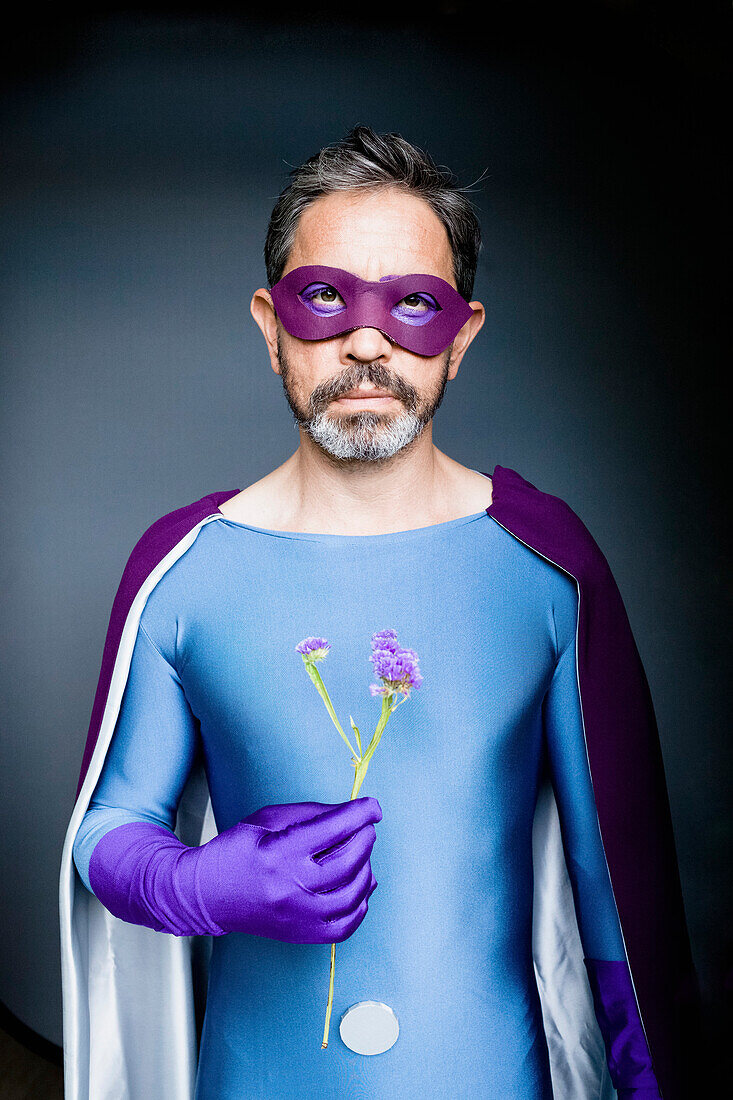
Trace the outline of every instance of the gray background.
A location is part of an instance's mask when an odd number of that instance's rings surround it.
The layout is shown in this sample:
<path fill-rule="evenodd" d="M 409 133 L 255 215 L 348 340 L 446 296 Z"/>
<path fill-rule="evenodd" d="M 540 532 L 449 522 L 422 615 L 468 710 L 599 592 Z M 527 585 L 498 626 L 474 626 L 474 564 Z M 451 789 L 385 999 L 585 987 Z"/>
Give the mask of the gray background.
<path fill-rule="evenodd" d="M 576 509 L 604 551 L 618 582 L 650 683 L 660 729 L 686 907 L 712 1041 L 716 1046 L 731 951 L 729 775 L 727 651 L 731 606 L 726 518 L 729 409 L 721 404 L 723 180 L 719 144 L 724 79 L 715 18 L 632 3 L 589 4 L 549 23 L 528 5 L 497 6 L 490 28 L 480 35 L 465 4 L 419 7 L 414 21 L 399 7 L 344 25 L 341 5 L 307 19 L 282 11 L 279 23 L 153 11 L 72 18 L 7 45 L 3 114 L 2 463 L 2 823 L 0 1001 L 44 1038 L 62 1042 L 57 887 L 61 850 L 73 803 L 111 605 L 128 553 L 152 520 L 213 490 L 242 488 L 286 460 L 299 437 L 247 306 L 253 289 L 265 284 L 262 249 L 268 216 L 290 168 L 359 122 L 404 134 L 469 184 L 486 174 L 472 197 L 480 208 L 484 239 L 474 295 L 485 303 L 488 318 L 435 418 L 435 445 L 469 467 L 509 466 Z"/>

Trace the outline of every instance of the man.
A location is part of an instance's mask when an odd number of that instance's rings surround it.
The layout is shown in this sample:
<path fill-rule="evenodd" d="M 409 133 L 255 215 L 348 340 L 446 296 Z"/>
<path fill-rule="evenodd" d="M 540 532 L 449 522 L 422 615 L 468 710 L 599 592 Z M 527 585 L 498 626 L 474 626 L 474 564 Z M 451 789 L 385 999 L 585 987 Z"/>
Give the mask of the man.
<path fill-rule="evenodd" d="M 62 859 L 61 905 L 67 1097 L 336 1098 L 488 1097 L 495 1100 L 687 1097 L 694 1060 L 696 995 L 653 706 L 621 599 L 601 551 L 571 508 L 503 466 L 489 475 L 463 466 L 433 446 L 432 419 L 485 317 L 471 296 L 481 236 L 472 206 L 425 154 L 400 137 L 361 126 L 296 169 L 273 212 L 264 249 L 269 286 L 256 291 L 250 305 L 300 431 L 300 446 L 284 464 L 245 490 L 214 493 L 155 522 L 133 549 L 115 601 L 74 810 Z M 424 683 L 389 729 L 359 799 L 346 801 L 347 762 L 294 649 L 306 635 L 330 639 L 329 692 L 337 708 L 373 722 L 364 670 L 368 638 L 392 627 L 420 656 Z M 192 986 L 193 937 L 212 937 L 205 1018 L 197 1051 Z M 335 1010 L 340 1038 L 320 1047 L 330 943 L 339 942 Z M 357 1007 L 390 1036 L 380 1040 L 361 1025 Z"/>

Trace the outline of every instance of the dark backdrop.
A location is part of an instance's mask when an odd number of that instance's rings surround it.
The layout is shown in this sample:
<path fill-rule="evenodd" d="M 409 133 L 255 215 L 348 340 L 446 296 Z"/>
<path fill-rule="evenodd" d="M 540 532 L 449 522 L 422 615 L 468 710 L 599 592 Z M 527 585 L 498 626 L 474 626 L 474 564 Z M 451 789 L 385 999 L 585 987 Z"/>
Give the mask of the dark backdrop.
<path fill-rule="evenodd" d="M 466 3 L 379 6 L 352 15 L 344 4 L 282 7 L 270 21 L 190 8 L 71 12 L 55 23 L 29 9 L 3 43 L 2 187 L 4 263 L 2 294 L 2 672 L 2 929 L 0 1001 L 45 1038 L 62 1041 L 56 883 L 113 597 L 131 547 L 153 519 L 210 491 L 244 487 L 284 461 L 299 443 L 289 410 L 248 310 L 250 293 L 265 282 L 262 249 L 267 220 L 288 169 L 359 122 L 404 134 L 475 188 L 485 238 L 474 294 L 487 305 L 487 323 L 449 388 L 434 425 L 435 444 L 459 461 L 489 473 L 498 462 L 569 502 L 599 541 L 619 584 L 649 679 L 658 717 L 690 932 L 703 990 L 711 1048 L 723 1047 L 724 976 L 731 961 L 728 642 L 732 605 L 727 552 L 729 408 L 721 398 L 724 226 L 723 125 L 729 33 L 726 6 L 610 2 L 576 5 L 489 4 L 484 26 Z"/>

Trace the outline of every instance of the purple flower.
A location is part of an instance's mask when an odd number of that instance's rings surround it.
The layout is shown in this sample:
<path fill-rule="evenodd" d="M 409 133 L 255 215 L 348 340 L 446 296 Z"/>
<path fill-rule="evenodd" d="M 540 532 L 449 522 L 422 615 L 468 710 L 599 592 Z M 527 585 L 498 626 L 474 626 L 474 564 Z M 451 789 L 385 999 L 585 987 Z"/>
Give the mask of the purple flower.
<path fill-rule="evenodd" d="M 380 649 L 390 650 L 396 652 L 399 648 L 397 641 L 397 635 L 395 629 L 386 629 L 372 634 L 371 645 L 373 650 Z"/>
<path fill-rule="evenodd" d="M 395 694 L 398 690 L 408 697 L 411 689 L 419 689 L 422 683 L 422 676 L 419 670 L 419 657 L 413 649 L 399 647 L 395 630 L 387 629 L 376 633 L 372 637 L 372 655 L 368 658 L 373 664 L 375 673 L 382 681 L 382 685 L 370 684 L 371 696 Z"/>
<path fill-rule="evenodd" d="M 326 639 L 318 637 L 307 637 L 296 646 L 295 650 L 303 655 L 306 660 L 318 661 L 323 659 L 327 656 L 330 646 Z"/>

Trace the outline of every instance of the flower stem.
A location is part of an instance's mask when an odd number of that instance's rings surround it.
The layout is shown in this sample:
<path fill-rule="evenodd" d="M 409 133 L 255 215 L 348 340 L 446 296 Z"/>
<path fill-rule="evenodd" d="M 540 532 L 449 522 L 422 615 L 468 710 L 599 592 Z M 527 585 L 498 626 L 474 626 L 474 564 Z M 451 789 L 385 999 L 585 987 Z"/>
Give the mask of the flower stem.
<path fill-rule="evenodd" d="M 381 716 L 372 739 L 365 755 L 359 759 L 354 758 L 355 775 L 350 800 L 354 800 L 356 797 L 366 774 L 369 762 L 377 746 L 391 714 L 396 707 L 391 707 L 391 698 L 384 695 Z M 329 990 L 323 1039 L 321 1049 L 327 1049 L 333 997 L 335 964 L 335 943 L 331 943 Z"/>
<path fill-rule="evenodd" d="M 304 662 L 307 672 L 322 698 L 329 714 L 337 730 L 348 746 L 352 754 L 357 755 L 341 726 L 336 714 L 324 683 L 314 663 L 311 661 L 304 660 Z"/>
<path fill-rule="evenodd" d="M 331 959 L 330 970 L 329 993 L 328 997 L 327 1008 L 322 1045 L 322 1049 L 326 1049 L 328 1045 L 328 1038 L 333 997 L 334 979 L 335 951 L 335 943 L 331 943 Z"/>

